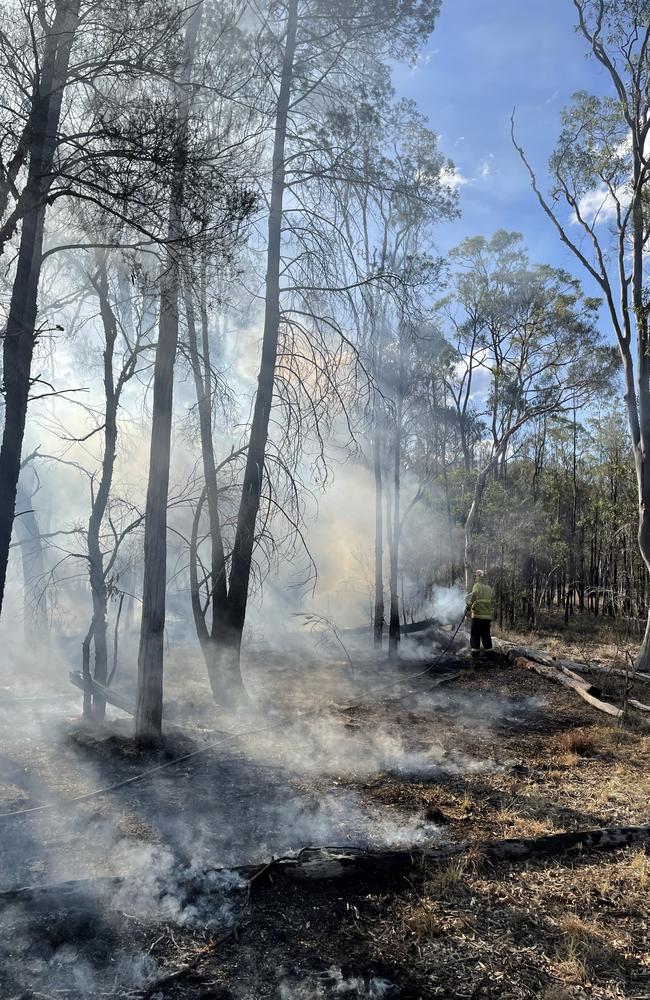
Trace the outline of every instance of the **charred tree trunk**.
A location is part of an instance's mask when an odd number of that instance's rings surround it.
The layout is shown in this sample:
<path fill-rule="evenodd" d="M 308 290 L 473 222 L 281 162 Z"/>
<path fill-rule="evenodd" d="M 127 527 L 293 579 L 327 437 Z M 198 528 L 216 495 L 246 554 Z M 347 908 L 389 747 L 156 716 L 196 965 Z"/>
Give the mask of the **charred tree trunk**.
<path fill-rule="evenodd" d="M 119 386 L 116 392 L 113 368 L 114 349 L 117 337 L 117 321 L 110 303 L 106 253 L 97 252 L 98 268 L 96 278 L 91 279 L 97 292 L 104 334 L 103 375 L 105 406 L 102 465 L 99 482 L 93 494 L 88 529 L 88 543 L 89 573 L 93 607 L 91 631 L 94 649 L 94 679 L 102 685 L 106 685 L 108 673 L 107 616 L 108 593 L 104 568 L 104 556 L 101 546 L 101 527 L 106 511 L 112 484 L 117 442 L 117 413 L 119 402 Z M 99 722 L 105 716 L 105 701 L 99 696 L 93 696 L 93 714 Z"/>
<path fill-rule="evenodd" d="M 235 537 L 231 558 L 228 603 L 228 617 L 220 645 L 219 670 L 230 683 L 238 685 L 240 676 L 239 662 L 242 637 L 246 613 L 257 518 L 260 506 L 270 414 L 272 406 L 281 317 L 280 284 L 283 212 L 285 184 L 285 148 L 296 45 L 298 13 L 298 0 L 288 0 L 285 43 L 277 105 L 272 164 L 272 182 L 268 228 L 267 269 L 265 287 L 265 313 L 261 360 Z"/>
<path fill-rule="evenodd" d="M 161 735 L 163 687 L 163 649 L 166 599 L 167 511 L 170 465 L 174 367 L 178 340 L 180 280 L 176 244 L 182 234 L 182 213 L 187 153 L 187 134 L 191 104 L 191 90 L 190 83 L 195 47 L 202 11 L 200 4 L 194 10 L 186 26 L 184 61 L 177 103 L 177 121 L 178 131 L 174 172 L 171 185 L 168 230 L 170 247 L 167 252 L 161 279 L 159 333 L 155 357 L 150 460 L 145 519 L 143 596 L 138 667 L 138 689 L 136 713 L 136 738 L 141 742 L 156 741 Z"/>
<path fill-rule="evenodd" d="M 213 696 L 218 701 L 235 704 L 246 697 L 238 659 L 236 664 L 223 663 L 221 654 L 224 637 L 228 628 L 228 601 L 226 563 L 219 510 L 217 467 L 212 436 L 212 415 L 213 377 L 210 359 L 209 336 L 205 298 L 206 287 L 204 280 L 201 285 L 201 352 L 199 348 L 195 311 L 191 293 L 187 289 L 185 297 L 189 352 L 197 399 L 202 458 L 205 485 L 203 497 L 195 518 L 190 549 L 191 592 L 193 616 Z M 210 591 L 211 623 L 208 629 L 205 610 L 201 602 L 197 573 L 198 523 L 203 502 L 207 502 L 210 531 L 211 558 L 209 583 Z"/>
<path fill-rule="evenodd" d="M 154 374 L 151 443 L 145 521 L 143 597 L 138 667 L 138 693 L 135 735 L 142 741 L 156 739 L 161 733 L 162 707 L 163 652 L 166 594 L 167 509 L 170 465 L 174 365 L 178 338 L 178 301 L 179 283 L 177 263 L 169 253 L 161 280 L 159 336 L 156 351 Z M 182 180 L 177 180 L 172 215 L 180 214 Z"/>
<path fill-rule="evenodd" d="M 375 412 L 373 442 L 373 460 L 375 495 L 375 527 L 374 550 L 374 600 L 373 629 L 374 643 L 375 647 L 381 647 L 383 639 L 384 617 L 383 560 L 383 484 L 381 450 L 381 432 L 376 405 Z"/>
<path fill-rule="evenodd" d="M 40 80 L 36 81 L 32 103 L 30 159 L 24 195 L 25 205 L 17 264 L 3 346 L 3 362 L 5 405 L 5 420 L 0 453 L 0 610 L 4 594 L 31 378 L 31 369 L 36 333 L 38 290 L 42 261 L 43 232 L 47 193 L 51 184 L 62 102 L 68 72 L 70 53 L 79 20 L 80 0 L 57 0 L 55 17 L 46 39 Z"/>

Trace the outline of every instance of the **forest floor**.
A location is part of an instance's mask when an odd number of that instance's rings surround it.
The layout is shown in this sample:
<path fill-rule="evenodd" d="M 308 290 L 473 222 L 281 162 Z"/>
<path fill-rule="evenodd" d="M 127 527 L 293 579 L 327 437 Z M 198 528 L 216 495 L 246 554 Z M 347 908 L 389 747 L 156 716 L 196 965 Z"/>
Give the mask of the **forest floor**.
<path fill-rule="evenodd" d="M 0 673 L 0 814 L 51 802 L 55 808 L 0 819 L 0 888 L 35 887 L 30 893 L 0 897 L 0 996 L 5 1000 L 118 997 L 188 1000 L 378 998 L 650 998 L 649 857 L 641 848 L 489 865 L 470 846 L 489 839 L 538 836 L 559 831 L 648 823 L 650 733 L 641 719 L 613 722 L 567 690 L 496 658 L 472 671 L 462 661 L 451 666 L 456 678 L 434 687 L 444 663 L 417 677 L 435 658 L 424 650 L 418 663 L 407 663 L 396 685 L 376 691 L 386 680 L 385 670 L 360 659 L 352 673 L 346 665 L 277 652 L 257 656 L 248 666 L 256 700 L 276 711 L 233 723 L 207 708 L 201 667 L 188 653 L 173 656 L 167 685 L 171 708 L 189 724 L 171 728 L 163 749 L 143 756 L 134 749 L 127 720 L 111 719 L 100 732 L 82 727 L 75 692 L 54 683 Z M 439 866 L 416 865 L 407 877 L 259 884 L 251 891 L 227 869 L 314 845 L 405 847 L 460 842 L 470 845 L 464 854 Z M 73 797 L 119 782 L 203 747 L 205 752 L 82 803 Z M 253 737 L 225 742 L 220 730 L 262 729 Z M 525 640 L 554 651 L 550 632 Z M 578 656 L 569 640 L 562 651 Z"/>

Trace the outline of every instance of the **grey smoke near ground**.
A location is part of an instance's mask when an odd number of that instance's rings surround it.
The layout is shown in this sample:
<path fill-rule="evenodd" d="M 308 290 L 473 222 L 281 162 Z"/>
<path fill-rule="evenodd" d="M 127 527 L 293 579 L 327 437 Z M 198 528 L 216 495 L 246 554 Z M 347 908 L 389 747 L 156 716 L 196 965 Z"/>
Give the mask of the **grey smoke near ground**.
<path fill-rule="evenodd" d="M 391 996 L 394 992 L 394 986 L 386 980 L 378 977 L 346 976 L 340 968 L 331 967 L 322 973 L 308 972 L 301 977 L 286 978 L 280 983 L 279 992 L 280 1000 L 322 1000 L 334 996 L 339 997 L 362 998 L 366 1000 L 382 1000 Z"/>
<path fill-rule="evenodd" d="M 324 715 L 293 724 L 289 738 L 286 734 L 261 734 L 251 752 L 263 754 L 266 759 L 274 755 L 290 769 L 303 774 L 332 776 L 349 775 L 361 780 L 382 774 L 399 773 L 434 778 L 443 774 L 466 774 L 494 770 L 494 764 L 459 753 L 451 757 L 440 743 L 429 744 L 425 750 L 410 747 L 408 727 L 403 731 L 374 720 L 366 732 L 363 727 L 350 726 L 346 716 Z M 415 707 L 418 699 L 411 697 L 404 704 Z M 462 713 L 463 699 L 455 703 Z M 427 709 L 432 709 L 432 703 L 427 703 Z"/>
<path fill-rule="evenodd" d="M 1 821 L 0 888 L 80 879 L 83 885 L 72 905 L 64 895 L 50 906 L 59 914 L 54 920 L 28 903 L 0 906 L 0 969 L 23 990 L 34 980 L 48 979 L 77 998 L 128 986 L 133 989 L 157 976 L 156 963 L 135 932 L 130 943 L 123 931 L 161 925 L 218 930 L 236 923 L 243 889 L 239 879 L 227 871 L 237 864 L 258 863 L 320 843 L 376 848 L 440 843 L 441 831 L 418 812 L 378 804 L 363 793 L 363 782 L 388 774 L 434 782 L 445 775 L 459 776 L 497 769 L 500 764 L 430 742 L 422 747 L 406 720 L 389 721 L 396 712 L 452 715 L 456 729 L 478 731 L 540 711 L 539 699 L 514 700 L 490 694 L 445 688 L 409 693 L 409 675 L 387 675 L 385 665 L 369 656 L 355 658 L 355 669 L 302 641 L 279 656 L 279 686 L 295 698 L 297 708 L 279 703 L 275 719 L 263 714 L 244 729 L 267 723 L 270 731 L 228 745 L 102 797 L 78 804 L 69 803 L 71 796 L 108 785 L 150 767 L 127 752 L 131 721 L 118 721 L 116 712 L 105 733 L 84 732 L 79 725 L 80 696 L 67 682 L 65 660 L 43 661 L 15 678 L 22 664 L 5 662 L 0 682 L 0 782 L 4 787 L 2 812 L 53 801 L 54 810 Z M 362 979 L 340 971 L 325 980 L 319 975 L 283 979 L 284 997 L 391 996 L 380 980 Z M 177 700 L 181 717 L 193 718 L 192 698 L 204 699 L 208 725 L 212 725 L 204 692 L 182 661 L 182 689 L 170 688 L 169 701 Z M 273 704 L 273 657 L 267 652 L 252 677 L 261 705 Z M 175 756 L 215 739 L 214 735 L 169 729 L 169 754 Z M 382 701 L 400 696 L 400 700 L 382 718 Z M 395 688 L 373 693 L 395 677 Z M 3 985 L 0 995 L 13 995 Z"/>
<path fill-rule="evenodd" d="M 233 925 L 243 904 L 245 884 L 234 873 L 182 870 L 169 852 L 130 845 L 127 850 L 140 852 L 136 869 L 118 885 L 106 879 L 77 883 L 56 892 L 37 892 L 0 909 L 0 981 L 8 988 L 24 987 L 36 981 L 45 982 L 56 993 L 74 992 L 81 997 L 105 995 L 107 986 L 112 984 L 115 995 L 123 995 L 122 989 L 139 989 L 160 974 L 158 964 L 139 942 L 152 926 L 183 927 L 206 933 L 215 933 Z"/>
<path fill-rule="evenodd" d="M 454 719 L 454 723 L 459 731 L 466 730 L 473 732 L 487 732 L 506 723 L 520 723 L 535 717 L 542 711 L 546 703 L 543 697 L 534 696 L 513 698 L 485 691 L 475 692 L 466 690 L 460 691 L 449 690 L 443 687 L 429 692 L 419 693 L 405 699 L 405 703 L 409 708 L 435 712 L 441 711 Z"/>

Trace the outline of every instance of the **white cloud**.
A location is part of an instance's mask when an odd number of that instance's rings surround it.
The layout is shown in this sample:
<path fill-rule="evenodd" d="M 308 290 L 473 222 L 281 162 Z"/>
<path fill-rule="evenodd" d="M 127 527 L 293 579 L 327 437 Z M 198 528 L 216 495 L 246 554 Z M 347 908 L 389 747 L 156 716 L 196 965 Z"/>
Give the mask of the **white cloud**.
<path fill-rule="evenodd" d="M 594 223 L 601 224 L 606 223 L 616 218 L 617 201 L 624 210 L 629 204 L 632 197 L 628 183 L 622 183 L 615 187 L 613 193 L 603 184 L 596 186 L 584 194 L 578 202 L 578 209 L 581 217 L 590 224 Z M 631 137 L 627 136 L 613 147 L 612 158 L 626 162 L 631 154 Z M 574 213 L 572 223 L 577 224 L 577 218 Z"/>
<path fill-rule="evenodd" d="M 621 185 L 615 192 L 615 198 L 604 185 L 592 189 L 582 196 L 578 203 L 578 209 L 581 217 L 590 224 L 602 224 L 616 218 L 617 200 L 624 209 L 630 202 L 630 193 L 626 185 Z M 573 224 L 577 224 L 578 220 L 574 213 Z"/>
<path fill-rule="evenodd" d="M 456 190 L 465 185 L 471 183 L 471 179 L 466 177 L 454 166 L 452 167 L 446 167 L 440 172 L 439 179 L 442 184 L 454 190 Z"/>

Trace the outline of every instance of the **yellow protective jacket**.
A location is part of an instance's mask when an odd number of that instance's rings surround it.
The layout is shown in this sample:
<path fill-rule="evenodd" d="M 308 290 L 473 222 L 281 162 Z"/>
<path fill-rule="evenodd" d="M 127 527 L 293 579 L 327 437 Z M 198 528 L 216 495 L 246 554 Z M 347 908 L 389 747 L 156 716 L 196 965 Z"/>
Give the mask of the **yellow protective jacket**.
<path fill-rule="evenodd" d="M 467 599 L 467 608 L 471 613 L 472 618 L 492 620 L 493 615 L 493 589 L 487 584 L 477 581 Z"/>

